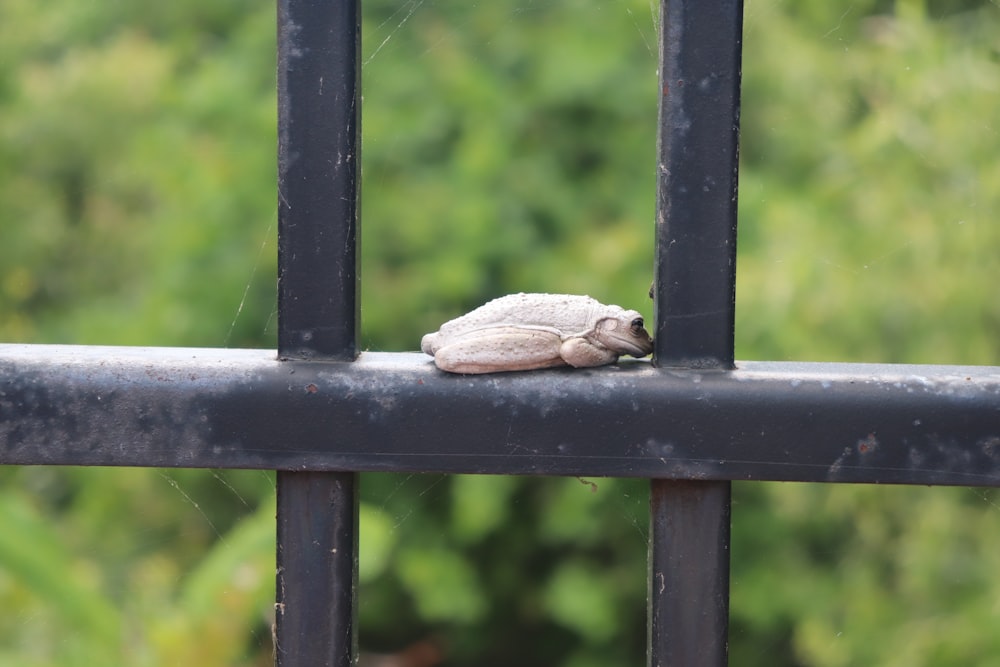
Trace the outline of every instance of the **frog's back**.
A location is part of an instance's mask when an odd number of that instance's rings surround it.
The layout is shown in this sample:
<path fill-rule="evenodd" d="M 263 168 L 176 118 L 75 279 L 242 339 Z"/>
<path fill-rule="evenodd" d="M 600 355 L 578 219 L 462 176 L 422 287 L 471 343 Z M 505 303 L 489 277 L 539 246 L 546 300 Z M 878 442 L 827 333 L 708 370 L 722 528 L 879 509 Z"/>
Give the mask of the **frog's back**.
<path fill-rule="evenodd" d="M 576 334 L 588 330 L 592 325 L 597 313 L 608 308 L 589 296 L 575 295 L 530 293 L 518 293 L 495 299 L 463 316 L 442 325 L 441 333 L 445 334 L 454 331 L 496 326 L 535 326 L 555 329 L 564 335 Z"/>

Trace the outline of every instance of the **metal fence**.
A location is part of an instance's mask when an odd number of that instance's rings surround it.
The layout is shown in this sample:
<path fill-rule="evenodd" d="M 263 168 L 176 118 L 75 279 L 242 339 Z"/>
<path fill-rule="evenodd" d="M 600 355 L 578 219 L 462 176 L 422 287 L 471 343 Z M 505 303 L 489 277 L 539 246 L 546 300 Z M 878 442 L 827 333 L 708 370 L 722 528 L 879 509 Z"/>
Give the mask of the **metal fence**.
<path fill-rule="evenodd" d="M 351 665 L 356 657 L 357 473 L 362 471 L 631 476 L 651 479 L 649 665 L 724 665 L 727 661 L 731 479 L 997 486 L 1000 480 L 1000 368 L 761 362 L 734 364 L 733 346 L 742 2 L 665 0 L 662 7 L 657 212 L 655 351 L 653 364 L 633 363 L 623 372 L 530 373 L 460 378 L 444 375 L 418 354 L 358 353 L 358 190 L 360 108 L 359 9 L 357 0 L 279 0 L 279 351 L 0 345 L 0 464 L 155 466 L 277 469 L 278 473 L 276 664 L 286 666 Z"/>

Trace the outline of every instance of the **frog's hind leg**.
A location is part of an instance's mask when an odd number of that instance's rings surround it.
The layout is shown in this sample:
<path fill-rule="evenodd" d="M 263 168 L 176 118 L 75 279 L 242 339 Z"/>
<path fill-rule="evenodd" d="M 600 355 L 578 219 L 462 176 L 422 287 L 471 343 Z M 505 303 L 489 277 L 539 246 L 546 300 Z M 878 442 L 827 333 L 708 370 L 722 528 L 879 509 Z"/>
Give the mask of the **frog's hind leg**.
<path fill-rule="evenodd" d="M 510 327 L 499 327 L 482 331 L 438 349 L 434 356 L 435 364 L 442 370 L 454 373 L 469 374 L 530 370 L 566 365 L 559 352 L 562 341 L 557 333 L 541 329 L 529 329 Z"/>

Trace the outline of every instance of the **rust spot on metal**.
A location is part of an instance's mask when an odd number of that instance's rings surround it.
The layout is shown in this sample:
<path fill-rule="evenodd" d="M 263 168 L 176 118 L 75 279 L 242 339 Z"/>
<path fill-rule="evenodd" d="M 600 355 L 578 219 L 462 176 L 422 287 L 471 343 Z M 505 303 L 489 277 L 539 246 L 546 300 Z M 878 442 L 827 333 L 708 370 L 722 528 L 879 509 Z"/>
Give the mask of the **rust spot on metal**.
<path fill-rule="evenodd" d="M 878 446 L 878 441 L 874 433 L 869 433 L 865 438 L 858 441 L 857 446 L 858 452 L 863 455 L 868 454 L 876 450 Z"/>

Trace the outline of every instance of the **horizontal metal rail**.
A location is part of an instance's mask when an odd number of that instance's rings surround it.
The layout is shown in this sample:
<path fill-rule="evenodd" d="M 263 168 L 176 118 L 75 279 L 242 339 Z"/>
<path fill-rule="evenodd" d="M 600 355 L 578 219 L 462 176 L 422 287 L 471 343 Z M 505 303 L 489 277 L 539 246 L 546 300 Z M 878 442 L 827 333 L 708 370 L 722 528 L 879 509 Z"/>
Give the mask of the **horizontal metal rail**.
<path fill-rule="evenodd" d="M 0 464 L 40 464 L 250 468 L 291 470 L 410 471 L 462 473 L 619 476 L 700 480 L 771 480 L 1000 486 L 1000 367 L 741 362 L 733 372 L 656 369 L 646 362 L 628 362 L 610 368 L 471 376 L 448 375 L 437 370 L 424 355 L 409 353 L 365 353 L 355 362 L 279 361 L 271 350 L 0 345 Z"/>

